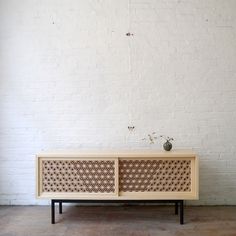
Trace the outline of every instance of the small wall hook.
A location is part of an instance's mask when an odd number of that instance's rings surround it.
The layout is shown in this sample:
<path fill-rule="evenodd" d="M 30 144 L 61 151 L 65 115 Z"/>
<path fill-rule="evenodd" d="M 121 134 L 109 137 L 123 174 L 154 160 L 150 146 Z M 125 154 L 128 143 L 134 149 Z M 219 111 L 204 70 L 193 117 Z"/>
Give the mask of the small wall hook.
<path fill-rule="evenodd" d="M 128 126 L 128 130 L 131 131 L 133 131 L 135 128 L 135 126 Z"/>
<path fill-rule="evenodd" d="M 127 35 L 125 36 L 132 36 L 135 35 L 129 32 L 125 34 Z"/>

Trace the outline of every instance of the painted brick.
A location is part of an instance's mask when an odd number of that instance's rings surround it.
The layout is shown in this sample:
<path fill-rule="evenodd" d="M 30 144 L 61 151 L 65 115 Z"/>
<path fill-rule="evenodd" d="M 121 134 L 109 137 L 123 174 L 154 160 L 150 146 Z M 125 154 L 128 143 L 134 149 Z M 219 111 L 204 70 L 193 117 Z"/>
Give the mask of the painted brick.
<path fill-rule="evenodd" d="M 162 140 L 151 146 L 141 139 L 154 130 L 159 134 L 165 134 L 175 137 L 174 148 L 192 148 L 200 154 L 200 200 L 188 204 L 230 204 L 236 204 L 236 171 L 235 167 L 236 145 L 236 118 L 236 66 L 236 1 L 188 0 L 145 0 L 63 1 L 25 1 L 10 0 L 0 2 L 0 107 L 0 204 L 48 204 L 48 201 L 35 200 L 35 154 L 41 150 L 58 149 L 120 148 L 125 149 L 147 148 L 158 149 L 162 148 Z M 130 124 L 136 129 L 130 133 L 127 128 Z M 125 36 L 129 32 L 134 35 Z"/>

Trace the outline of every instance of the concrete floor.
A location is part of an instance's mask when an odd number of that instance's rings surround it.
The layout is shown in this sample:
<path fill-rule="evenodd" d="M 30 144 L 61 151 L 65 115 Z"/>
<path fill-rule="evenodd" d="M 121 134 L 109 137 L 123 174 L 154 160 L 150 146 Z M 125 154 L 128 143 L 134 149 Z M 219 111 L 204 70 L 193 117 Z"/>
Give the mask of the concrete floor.
<path fill-rule="evenodd" d="M 123 236 L 127 235 L 134 236 L 149 236 L 153 235 L 168 236 L 173 235 L 180 236 L 184 235 L 189 236 L 211 236 L 236 236 L 236 206 L 220 207 L 185 207 L 185 225 L 180 225 L 178 216 L 174 215 L 174 207 L 168 206 L 67 206 L 63 208 L 63 214 L 59 216 L 57 208 L 56 225 L 51 225 L 50 220 L 50 208 L 47 206 L 0 206 L 0 236 L 66 236 L 64 235 L 72 236 L 78 235 L 85 236 Z"/>

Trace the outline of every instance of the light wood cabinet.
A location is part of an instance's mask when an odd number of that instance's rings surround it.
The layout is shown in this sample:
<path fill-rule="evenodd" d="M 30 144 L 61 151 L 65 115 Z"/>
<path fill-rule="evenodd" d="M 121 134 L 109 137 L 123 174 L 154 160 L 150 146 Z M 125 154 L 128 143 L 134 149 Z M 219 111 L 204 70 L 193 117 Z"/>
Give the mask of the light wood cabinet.
<path fill-rule="evenodd" d="M 128 200 L 148 199 L 163 200 L 169 200 L 174 199 L 189 200 L 198 199 L 198 158 L 194 152 L 186 150 L 176 150 L 168 152 L 162 151 L 109 151 L 105 152 L 99 151 L 94 152 L 68 151 L 41 153 L 37 155 L 36 162 L 36 170 L 37 174 L 36 179 L 36 194 L 38 198 L 63 199 L 86 199 L 97 200 L 101 199 Z"/>

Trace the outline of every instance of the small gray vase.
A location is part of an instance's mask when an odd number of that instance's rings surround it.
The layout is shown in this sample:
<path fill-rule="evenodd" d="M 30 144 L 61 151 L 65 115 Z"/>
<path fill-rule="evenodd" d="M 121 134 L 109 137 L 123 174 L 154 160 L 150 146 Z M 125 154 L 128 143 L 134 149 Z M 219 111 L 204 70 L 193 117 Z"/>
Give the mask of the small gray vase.
<path fill-rule="evenodd" d="M 164 150 L 166 151 L 170 151 L 172 148 L 172 144 L 168 141 L 166 141 L 163 145 Z"/>

